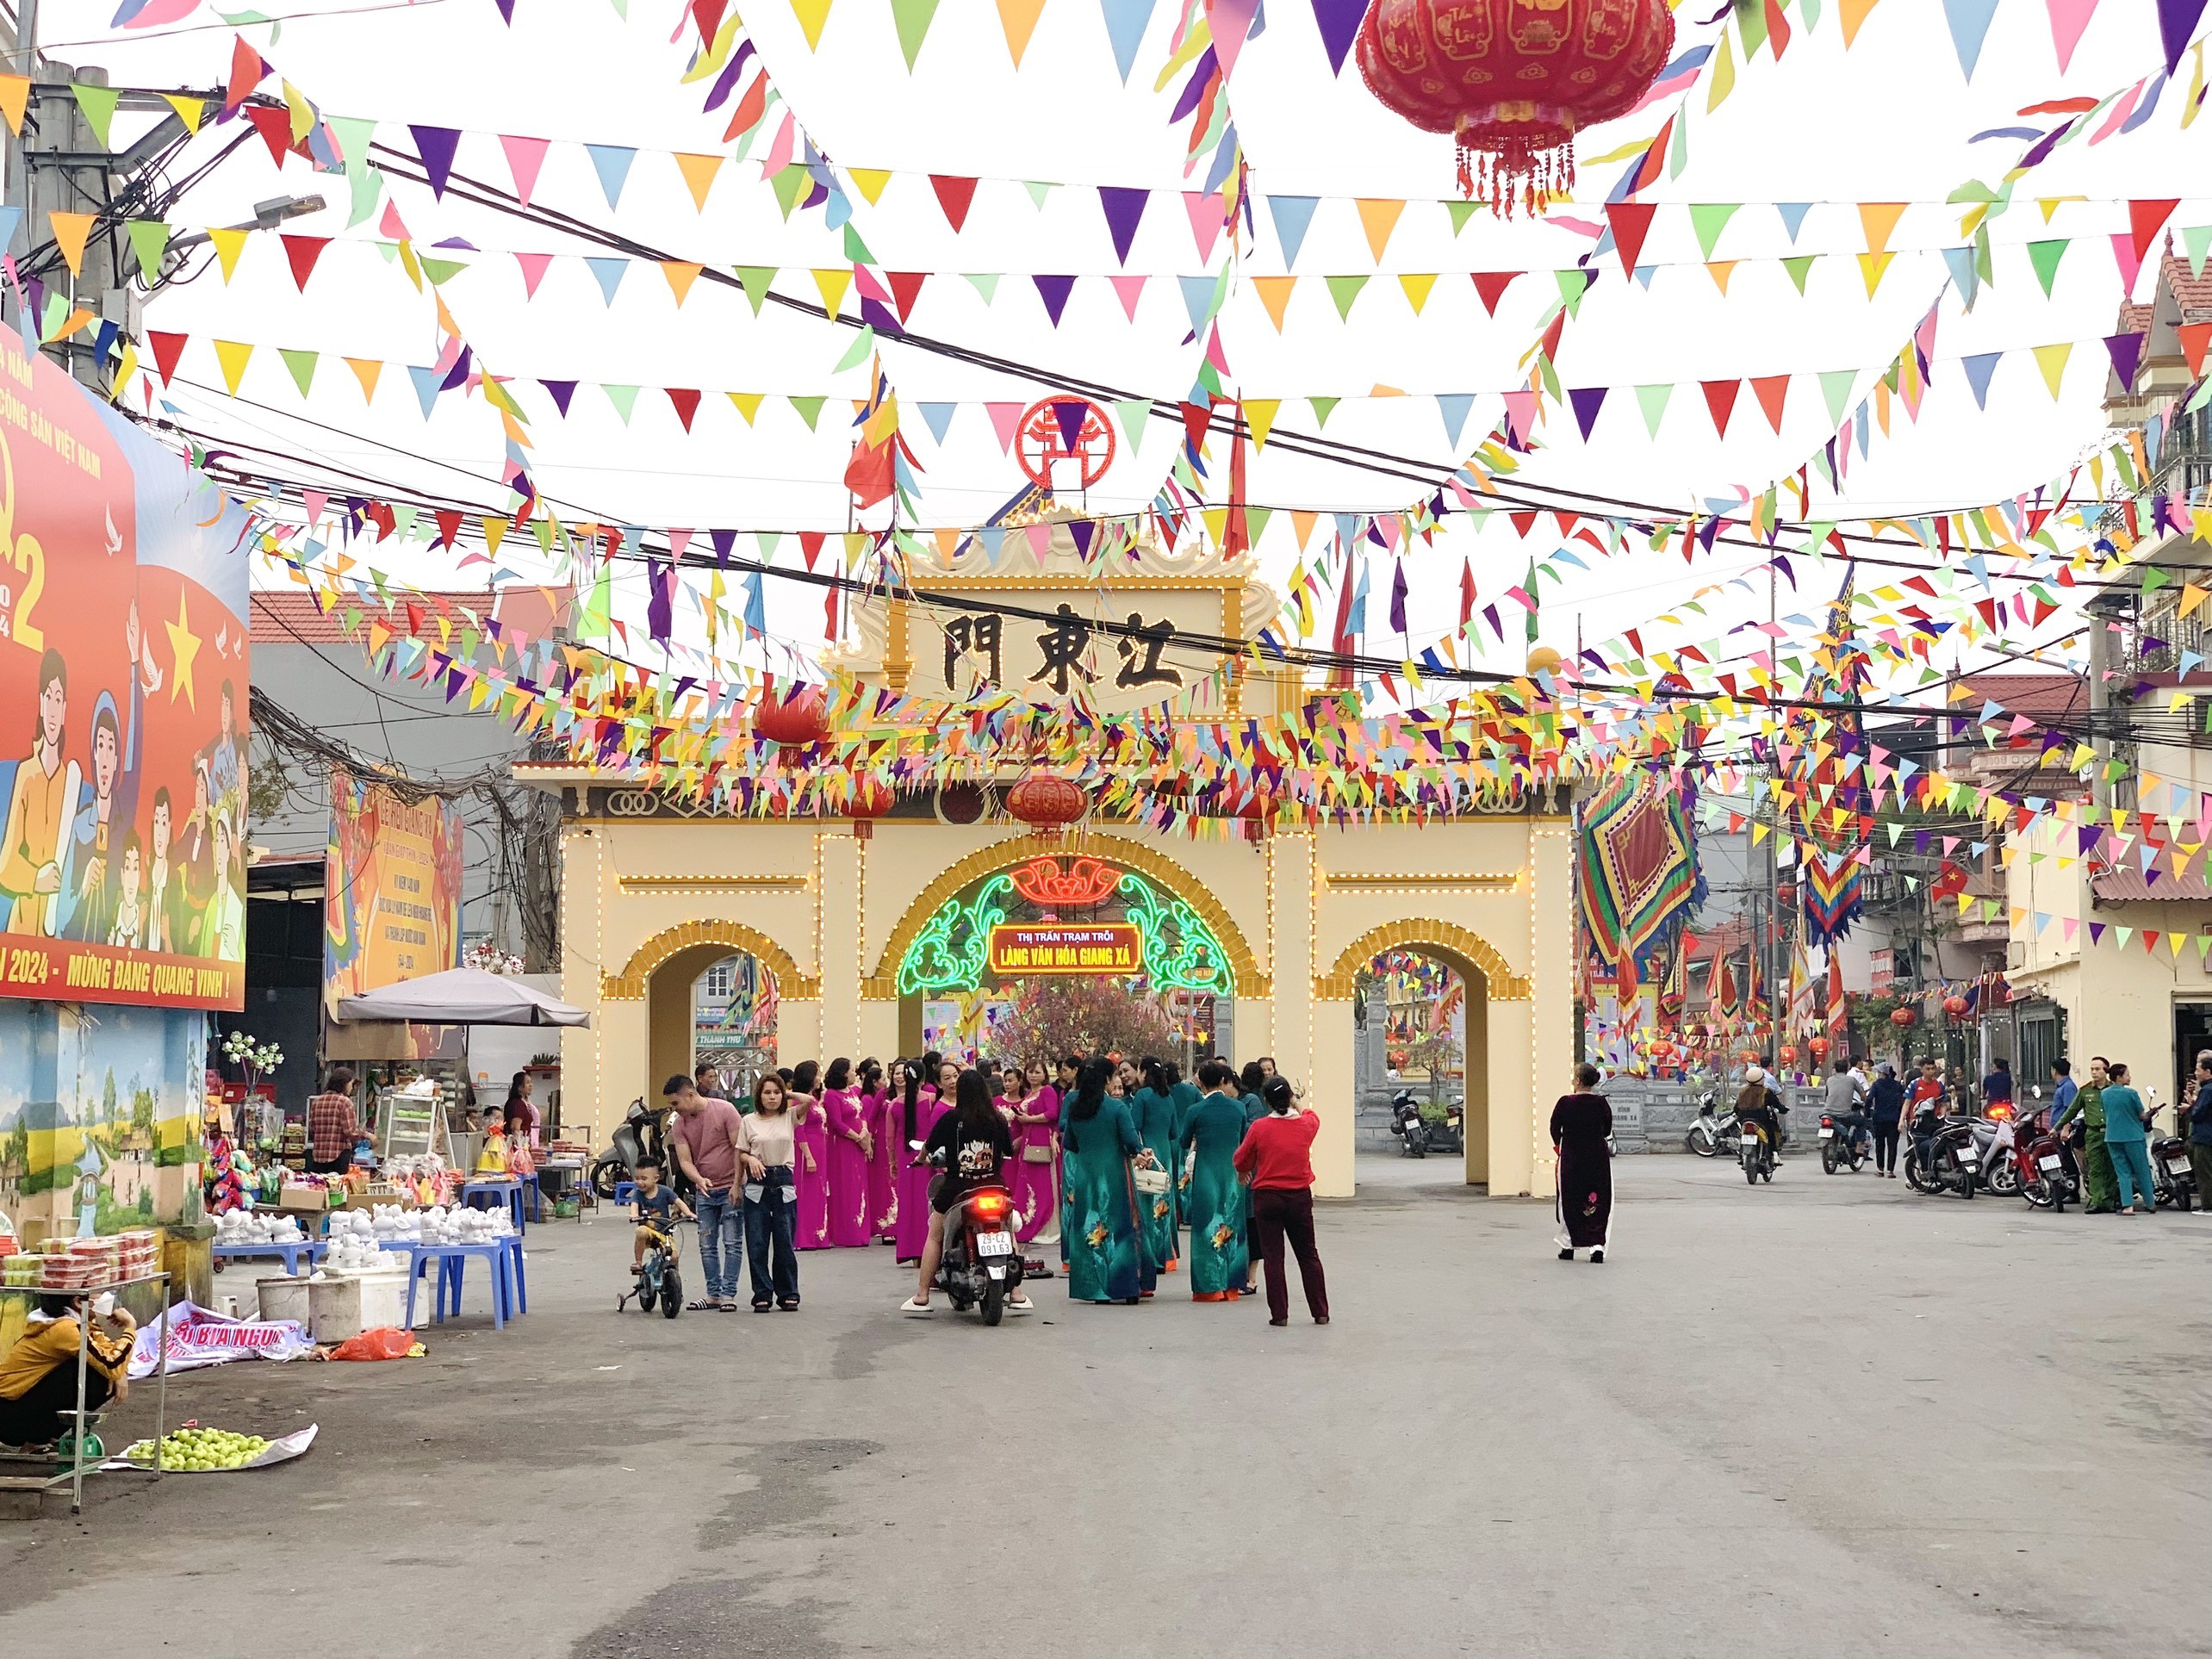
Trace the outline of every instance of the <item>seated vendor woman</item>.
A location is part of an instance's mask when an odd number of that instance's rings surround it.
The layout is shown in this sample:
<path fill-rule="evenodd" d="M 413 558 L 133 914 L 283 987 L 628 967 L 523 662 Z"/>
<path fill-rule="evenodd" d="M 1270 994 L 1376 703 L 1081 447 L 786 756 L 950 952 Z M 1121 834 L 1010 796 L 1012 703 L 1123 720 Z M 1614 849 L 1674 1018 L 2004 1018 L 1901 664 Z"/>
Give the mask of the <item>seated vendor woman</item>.
<path fill-rule="evenodd" d="M 86 1317 L 81 1296 L 43 1294 L 28 1318 L 22 1339 L 0 1356 L 0 1445 L 42 1447 L 56 1440 L 73 1422 L 60 1414 L 76 1409 L 81 1320 Z M 86 1347 L 85 1403 L 88 1410 L 124 1400 L 136 1323 L 128 1312 L 118 1306 L 103 1319 L 96 1314 Z"/>

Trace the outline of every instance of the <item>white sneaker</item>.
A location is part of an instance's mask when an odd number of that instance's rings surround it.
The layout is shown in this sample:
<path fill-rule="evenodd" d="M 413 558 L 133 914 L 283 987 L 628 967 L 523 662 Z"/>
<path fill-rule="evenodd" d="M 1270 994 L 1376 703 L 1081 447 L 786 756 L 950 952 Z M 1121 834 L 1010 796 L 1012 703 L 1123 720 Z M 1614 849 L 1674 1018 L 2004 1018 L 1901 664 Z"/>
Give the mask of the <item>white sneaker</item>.
<path fill-rule="evenodd" d="M 899 1311 L 904 1315 L 915 1317 L 928 1317 L 933 1314 L 935 1310 L 934 1304 L 924 1303 L 910 1297 L 902 1306 Z"/>

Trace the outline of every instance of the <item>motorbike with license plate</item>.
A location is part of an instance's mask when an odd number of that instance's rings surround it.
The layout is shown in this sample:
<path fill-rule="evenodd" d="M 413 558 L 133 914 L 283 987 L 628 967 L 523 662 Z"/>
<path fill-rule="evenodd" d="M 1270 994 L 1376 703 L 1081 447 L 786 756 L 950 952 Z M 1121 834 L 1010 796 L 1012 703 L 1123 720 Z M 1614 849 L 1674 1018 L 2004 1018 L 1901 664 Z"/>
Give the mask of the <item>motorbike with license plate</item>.
<path fill-rule="evenodd" d="M 1748 1184 L 1755 1185 L 1762 1180 L 1770 1184 L 1777 1165 L 1777 1148 L 1764 1125 L 1747 1120 L 1739 1128 L 1739 1160 Z M 1789 1107 L 1779 1103 L 1774 1107 L 1777 1125 L 1782 1122 Z M 1777 1098 L 1770 1093 L 1769 1100 Z"/>
<path fill-rule="evenodd" d="M 1962 1198 L 1972 1199 L 1979 1183 L 1980 1153 L 1974 1141 L 1973 1119 L 1961 1115 L 1936 1118 L 1925 1114 L 1914 1122 L 1911 1142 L 1903 1159 L 1906 1183 L 1917 1192 L 1933 1195 L 1955 1190 Z"/>
<path fill-rule="evenodd" d="M 1724 1154 L 1733 1159 L 1740 1155 L 1741 1129 L 1739 1118 L 1732 1106 L 1724 1111 L 1719 1109 L 1716 1091 L 1709 1088 L 1698 1096 L 1697 1112 L 1685 1135 L 1685 1150 L 1707 1159 Z"/>
<path fill-rule="evenodd" d="M 1016 1296 L 1028 1268 L 1018 1245 L 1016 1230 L 1021 1220 L 1008 1187 L 995 1182 L 970 1189 L 952 1204 L 944 1217 L 943 1247 L 935 1287 L 944 1291 L 956 1313 L 977 1308 L 985 1327 L 997 1327 Z"/>
<path fill-rule="evenodd" d="M 2050 1209 L 2062 1213 L 2068 1201 L 2078 1201 L 2080 1196 L 2079 1170 L 2066 1132 L 2053 1133 L 2040 1109 L 2021 1119 L 2016 1134 L 2016 1155 L 2020 1174 L 2019 1195 L 2033 1207 Z M 2038 1086 L 2031 1093 L 2040 1102 L 2041 1091 Z"/>
<path fill-rule="evenodd" d="M 1389 1132 L 1401 1138 L 1401 1155 L 1424 1159 L 1430 1149 L 1430 1127 L 1422 1116 L 1419 1102 L 1413 1090 L 1407 1089 L 1398 1092 L 1390 1102 L 1391 1120 Z"/>
<path fill-rule="evenodd" d="M 2153 1173 L 2154 1191 L 2159 1204 L 2185 1211 L 2203 1206 L 2203 1199 L 2198 1190 L 2187 1140 L 2188 1115 L 2184 1105 L 2178 1102 L 2173 1109 L 2174 1134 L 2166 1136 L 2151 1133 L 2147 1150 Z M 2159 1110 L 2155 1085 L 2149 1091 L 2149 1120 L 2153 1124 Z"/>
<path fill-rule="evenodd" d="M 693 1196 L 692 1183 L 669 1158 L 668 1142 L 671 1108 L 652 1109 L 642 1096 L 632 1100 L 624 1122 L 612 1132 L 610 1149 L 593 1162 L 587 1178 L 593 1191 L 603 1202 L 616 1200 L 618 1184 L 631 1180 L 639 1162 L 649 1161 L 658 1165 L 680 1197 L 688 1200 Z"/>
<path fill-rule="evenodd" d="M 1989 1103 L 1982 1116 L 1972 1120 L 1979 1181 L 1993 1195 L 2008 1197 L 2019 1196 L 2023 1175 L 2018 1156 L 2019 1119 L 2011 1102 L 2000 1100 Z"/>
<path fill-rule="evenodd" d="M 1824 1171 L 1832 1176 L 1842 1168 L 1856 1173 L 1863 1165 L 1872 1153 L 1871 1134 L 1861 1116 L 1855 1112 L 1839 1116 L 1824 1111 L 1820 1117 L 1817 1134 Z"/>

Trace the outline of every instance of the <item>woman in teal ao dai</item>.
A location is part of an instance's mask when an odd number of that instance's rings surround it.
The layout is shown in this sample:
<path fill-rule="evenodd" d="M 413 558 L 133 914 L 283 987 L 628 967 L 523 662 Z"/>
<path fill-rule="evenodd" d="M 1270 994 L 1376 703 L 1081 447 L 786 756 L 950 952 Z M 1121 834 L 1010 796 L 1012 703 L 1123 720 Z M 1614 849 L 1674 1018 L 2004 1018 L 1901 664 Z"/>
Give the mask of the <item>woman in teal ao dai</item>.
<path fill-rule="evenodd" d="M 1236 1300 L 1246 1286 L 1250 1270 L 1246 1237 L 1246 1190 L 1232 1161 L 1246 1131 L 1246 1108 L 1236 1096 L 1209 1090 L 1184 1115 L 1182 1141 L 1189 1177 L 1187 1204 L 1190 1229 L 1189 1266 L 1193 1299 L 1204 1302 Z"/>
<path fill-rule="evenodd" d="M 1146 1149 L 1153 1153 L 1154 1165 L 1171 1175 L 1167 1189 L 1159 1193 L 1138 1193 L 1140 1221 L 1148 1253 L 1161 1271 L 1175 1271 L 1179 1254 L 1177 1225 L 1177 1194 L 1172 1177 L 1177 1160 L 1177 1110 L 1171 1093 L 1171 1083 L 1162 1061 L 1147 1059 L 1143 1065 L 1143 1083 L 1130 1099 L 1131 1115 Z"/>
<path fill-rule="evenodd" d="M 1064 1237 L 1068 1254 L 1068 1289 L 1071 1301 L 1135 1302 L 1153 1289 L 1156 1270 L 1140 1231 L 1132 1163 L 1146 1150 L 1109 1062 L 1095 1059 L 1085 1065 L 1062 1117 Z"/>

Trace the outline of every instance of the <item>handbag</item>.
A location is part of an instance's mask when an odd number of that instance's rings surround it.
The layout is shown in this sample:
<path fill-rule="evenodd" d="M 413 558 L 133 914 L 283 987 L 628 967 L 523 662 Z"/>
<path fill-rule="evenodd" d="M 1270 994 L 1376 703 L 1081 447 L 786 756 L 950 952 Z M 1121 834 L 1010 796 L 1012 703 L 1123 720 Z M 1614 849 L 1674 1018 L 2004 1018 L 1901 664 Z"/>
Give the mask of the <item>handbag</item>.
<path fill-rule="evenodd" d="M 1170 1172 L 1164 1167 L 1156 1165 L 1152 1167 L 1133 1167 L 1133 1175 L 1135 1189 L 1138 1192 L 1154 1196 L 1165 1193 L 1169 1188 Z"/>
<path fill-rule="evenodd" d="M 1049 1165 L 1053 1159 L 1053 1153 L 1049 1144 L 1025 1144 L 1020 1150 L 1020 1162 L 1029 1165 Z"/>

